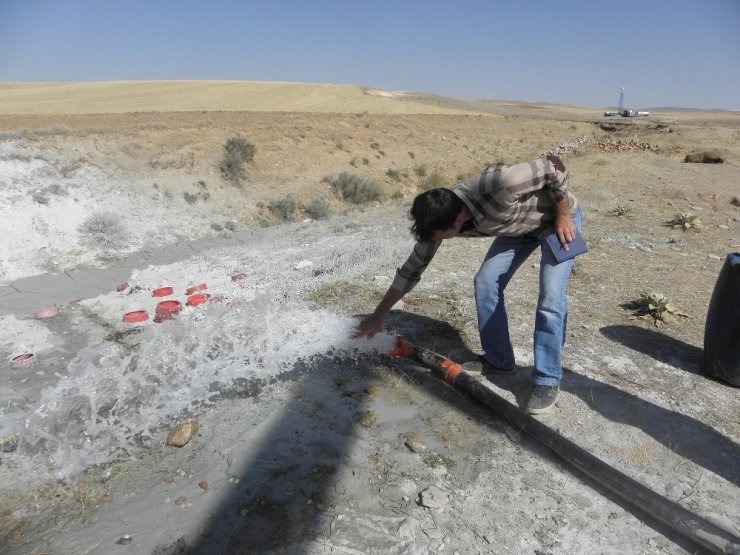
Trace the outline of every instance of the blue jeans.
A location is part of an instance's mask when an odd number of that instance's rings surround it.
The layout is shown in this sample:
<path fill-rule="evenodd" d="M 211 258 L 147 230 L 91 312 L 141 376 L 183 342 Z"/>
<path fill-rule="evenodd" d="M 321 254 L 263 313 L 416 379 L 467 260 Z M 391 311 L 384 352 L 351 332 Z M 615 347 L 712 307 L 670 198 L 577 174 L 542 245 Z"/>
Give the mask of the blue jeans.
<path fill-rule="evenodd" d="M 538 246 L 542 246 L 539 276 L 539 295 L 536 312 L 534 338 L 534 369 L 531 377 L 534 384 L 557 386 L 562 376 L 561 358 L 565 340 L 568 310 L 567 283 L 573 267 L 573 259 L 558 264 L 542 237 L 541 242 L 534 234 L 520 237 L 501 236 L 494 240 L 475 278 L 475 292 L 480 338 L 485 357 L 491 364 L 504 369 L 515 368 L 514 354 L 509 333 L 508 322 L 504 299 L 504 290 L 518 268 Z M 582 214 L 579 208 L 573 218 L 576 227 L 581 230 Z"/>

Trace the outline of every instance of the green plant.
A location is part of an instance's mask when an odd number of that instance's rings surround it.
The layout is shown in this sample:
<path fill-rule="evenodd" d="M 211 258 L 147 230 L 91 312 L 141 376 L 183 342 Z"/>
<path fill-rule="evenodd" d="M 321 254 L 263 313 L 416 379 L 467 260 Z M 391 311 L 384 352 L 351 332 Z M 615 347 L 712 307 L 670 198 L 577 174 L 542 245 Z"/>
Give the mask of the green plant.
<path fill-rule="evenodd" d="M 426 191 L 437 188 L 441 188 L 446 186 L 446 182 L 442 175 L 435 171 L 434 171 L 419 184 L 419 189 Z"/>
<path fill-rule="evenodd" d="M 681 229 L 685 231 L 692 229 L 699 231 L 704 227 L 697 215 L 680 211 L 674 215 L 672 219 L 665 223 L 666 225 L 675 229 Z"/>
<path fill-rule="evenodd" d="M 327 219 L 331 213 L 331 208 L 327 200 L 323 198 L 314 198 L 304 209 L 309 217 L 315 220 L 320 220 Z"/>
<path fill-rule="evenodd" d="M 235 184 L 239 184 L 244 176 L 243 164 L 252 161 L 256 150 L 255 145 L 250 142 L 245 138 L 239 136 L 235 136 L 227 140 L 224 146 L 224 154 L 219 165 L 220 170 L 224 176 Z"/>
<path fill-rule="evenodd" d="M 632 211 L 631 207 L 622 205 L 617 205 L 617 207 L 609 211 L 609 215 L 613 216 L 624 217 L 632 217 Z"/>
<path fill-rule="evenodd" d="M 223 226 L 215 222 L 214 222 L 210 224 L 211 229 L 212 229 L 218 232 L 223 231 Z"/>
<path fill-rule="evenodd" d="M 353 204 L 362 204 L 380 199 L 381 193 L 380 189 L 375 183 L 355 174 L 350 174 L 346 172 L 342 173 L 329 179 L 331 186 L 338 195 L 344 200 Z"/>
<path fill-rule="evenodd" d="M 652 319 L 655 325 L 661 325 L 668 322 L 672 316 L 688 317 L 688 315 L 677 310 L 672 304 L 669 298 L 661 293 L 653 292 L 648 293 L 642 292 L 639 298 L 626 304 L 626 307 L 632 309 L 636 318 Z"/>
<path fill-rule="evenodd" d="M 268 207 L 271 213 L 275 215 L 283 221 L 292 221 L 297 206 L 295 201 L 291 195 L 288 195 L 282 199 L 274 199 L 269 202 Z"/>
<path fill-rule="evenodd" d="M 443 466 L 449 470 L 451 470 L 456 466 L 456 462 L 454 460 L 447 456 L 432 452 L 423 456 L 423 461 L 425 465 L 431 468 L 435 468 Z"/>

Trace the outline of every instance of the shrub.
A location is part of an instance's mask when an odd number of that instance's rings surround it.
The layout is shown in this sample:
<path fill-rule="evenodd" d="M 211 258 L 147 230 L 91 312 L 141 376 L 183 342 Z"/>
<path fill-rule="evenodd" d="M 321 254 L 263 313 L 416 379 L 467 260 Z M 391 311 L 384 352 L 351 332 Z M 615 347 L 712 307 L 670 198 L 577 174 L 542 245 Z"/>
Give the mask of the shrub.
<path fill-rule="evenodd" d="M 90 216 L 79 226 L 78 231 L 82 237 L 82 242 L 94 247 L 110 251 L 121 250 L 126 248 L 129 243 L 129 235 L 124 226 L 119 216 L 113 213 L 108 212 L 106 213 L 95 213 Z"/>
<path fill-rule="evenodd" d="M 194 205 L 198 200 L 208 201 L 210 198 L 210 193 L 207 191 L 199 191 L 193 194 L 186 191 L 187 192 L 183 192 L 183 197 L 186 202 L 190 205 Z"/>
<path fill-rule="evenodd" d="M 427 173 L 427 167 L 424 163 L 419 165 L 415 166 L 414 171 L 417 176 L 417 177 L 422 178 L 426 177 Z"/>
<path fill-rule="evenodd" d="M 309 217 L 315 220 L 320 220 L 327 219 L 331 213 L 331 208 L 327 200 L 323 198 L 316 198 L 304 208 Z"/>
<path fill-rule="evenodd" d="M 624 217 L 631 217 L 632 213 L 631 207 L 623 205 L 617 205 L 617 207 L 609 211 L 609 215 L 613 216 Z"/>
<path fill-rule="evenodd" d="M 244 138 L 239 136 L 235 136 L 227 140 L 224 146 L 224 154 L 219 166 L 223 176 L 238 185 L 244 176 L 243 164 L 252 161 L 256 150 L 256 146 Z"/>
<path fill-rule="evenodd" d="M 388 169 L 386 172 L 386 176 L 390 179 L 397 182 L 401 180 L 401 175 L 399 171 L 394 169 Z"/>
<path fill-rule="evenodd" d="M 272 199 L 267 206 L 271 213 L 283 221 L 292 221 L 296 208 L 296 204 L 291 195 L 287 195 L 284 199 Z"/>
<path fill-rule="evenodd" d="M 437 188 L 446 187 L 446 182 L 442 175 L 435 171 L 434 171 L 425 179 L 421 183 L 419 187 L 421 190 L 426 191 Z"/>
<path fill-rule="evenodd" d="M 31 194 L 32 198 L 36 203 L 44 205 L 48 204 L 50 199 L 48 195 L 45 191 L 37 189 Z"/>
<path fill-rule="evenodd" d="M 68 194 L 67 190 L 60 184 L 52 184 L 40 189 L 35 190 L 31 195 L 34 201 L 40 204 L 48 204 L 50 200 L 50 196 L 67 196 Z"/>
<path fill-rule="evenodd" d="M 343 172 L 337 176 L 330 179 L 330 183 L 332 187 L 344 200 L 353 204 L 362 204 L 373 201 L 379 200 L 381 196 L 379 187 L 375 183 L 357 175 Z"/>

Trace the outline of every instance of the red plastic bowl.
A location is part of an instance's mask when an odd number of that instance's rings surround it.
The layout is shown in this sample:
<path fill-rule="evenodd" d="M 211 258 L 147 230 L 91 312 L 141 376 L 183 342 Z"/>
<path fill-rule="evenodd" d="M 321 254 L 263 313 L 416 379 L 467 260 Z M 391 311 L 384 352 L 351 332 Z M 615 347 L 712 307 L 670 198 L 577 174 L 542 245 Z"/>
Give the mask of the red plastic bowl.
<path fill-rule="evenodd" d="M 139 310 L 125 313 L 122 318 L 123 322 L 129 323 L 133 323 L 142 322 L 148 320 L 149 316 L 147 310 Z"/>
<path fill-rule="evenodd" d="M 173 287 L 159 287 L 161 288 L 157 288 L 152 291 L 152 295 L 156 297 L 161 297 L 168 296 L 173 294 Z"/>
<path fill-rule="evenodd" d="M 199 305 L 205 302 L 212 297 L 211 295 L 206 293 L 202 293 L 200 294 L 196 294 L 190 295 L 187 299 L 187 304 L 194 307 Z"/>
<path fill-rule="evenodd" d="M 205 283 L 200 283 L 202 284 L 195 285 L 187 288 L 186 291 L 186 295 L 192 295 L 193 293 L 207 289 L 207 284 Z"/>
<path fill-rule="evenodd" d="M 156 309 L 156 315 L 173 315 L 179 313 L 182 309 L 182 304 L 180 301 L 172 300 L 166 300 L 158 303 Z"/>
<path fill-rule="evenodd" d="M 35 312 L 35 317 L 39 319 L 47 318 L 57 316 L 59 313 L 59 309 L 55 307 L 46 308 L 40 309 Z"/>
<path fill-rule="evenodd" d="M 35 362 L 35 355 L 32 353 L 26 353 L 16 356 L 11 359 L 11 366 L 18 369 L 29 368 L 33 366 Z"/>

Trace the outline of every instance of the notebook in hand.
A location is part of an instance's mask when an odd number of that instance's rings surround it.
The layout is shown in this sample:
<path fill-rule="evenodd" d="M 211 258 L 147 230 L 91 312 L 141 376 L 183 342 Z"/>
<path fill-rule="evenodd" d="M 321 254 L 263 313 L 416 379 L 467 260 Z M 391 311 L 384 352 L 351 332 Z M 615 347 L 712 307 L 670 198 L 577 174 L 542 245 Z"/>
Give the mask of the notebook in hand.
<path fill-rule="evenodd" d="M 576 236 L 572 242 L 567 243 L 568 251 L 564 250 L 557 235 L 553 232 L 549 234 L 546 238 L 547 243 L 554 255 L 557 261 L 560 262 L 571 259 L 581 254 L 586 253 L 588 249 L 580 231 L 577 231 Z"/>

